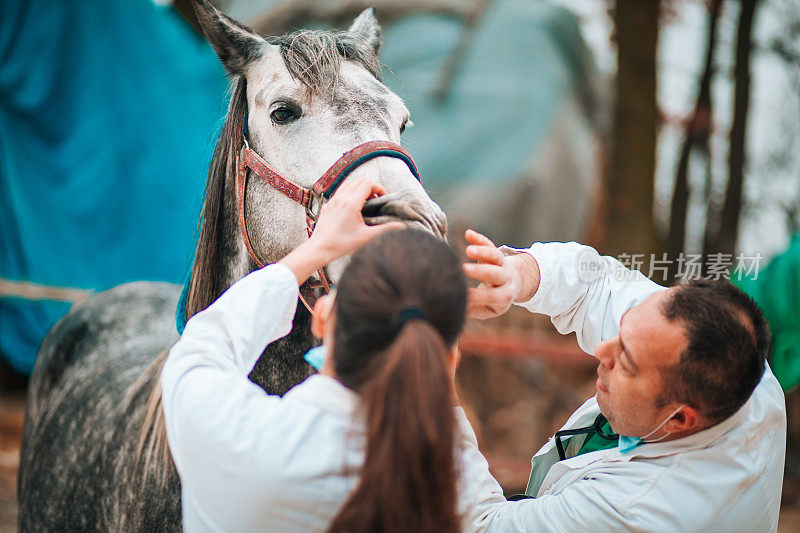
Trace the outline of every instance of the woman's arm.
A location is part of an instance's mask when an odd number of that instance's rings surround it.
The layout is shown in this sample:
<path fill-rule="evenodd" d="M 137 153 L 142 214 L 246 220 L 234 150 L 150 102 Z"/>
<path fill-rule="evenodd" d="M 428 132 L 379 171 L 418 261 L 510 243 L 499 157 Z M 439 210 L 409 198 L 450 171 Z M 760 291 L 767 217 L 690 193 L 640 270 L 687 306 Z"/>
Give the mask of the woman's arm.
<path fill-rule="evenodd" d="M 262 389 L 248 380 L 247 376 L 267 345 L 290 332 L 298 298 L 298 287 L 315 271 L 334 259 L 350 253 L 376 235 L 403 225 L 399 223 L 370 228 L 364 224 L 360 209 L 369 197 L 383 193 L 382 188 L 364 180 L 343 183 L 334 197 L 323 209 L 313 236 L 280 262 L 253 272 L 235 283 L 210 306 L 188 320 L 182 337 L 171 349 L 161 375 L 162 401 L 170 450 L 187 493 L 211 506 L 222 505 L 224 501 L 248 501 L 264 486 L 265 478 L 253 479 L 257 472 L 270 472 L 272 456 L 262 448 L 269 445 L 269 431 L 280 431 L 282 398 L 267 395 Z M 231 472 L 240 472 L 232 478 Z"/>
<path fill-rule="evenodd" d="M 233 480 L 224 470 L 259 472 L 268 471 L 270 455 L 258 452 L 265 440 L 259 437 L 262 431 L 276 428 L 270 420 L 279 415 L 282 400 L 276 396 L 269 396 L 259 387 L 248 380 L 247 376 L 266 345 L 290 332 L 298 297 L 298 286 L 294 274 L 283 265 L 269 265 L 246 276 L 233 285 L 212 305 L 189 320 L 181 338 L 170 351 L 161 375 L 162 402 L 170 451 L 182 482 L 199 505 L 207 506 L 240 498 L 242 502 L 257 488 L 248 486 L 247 480 Z"/>

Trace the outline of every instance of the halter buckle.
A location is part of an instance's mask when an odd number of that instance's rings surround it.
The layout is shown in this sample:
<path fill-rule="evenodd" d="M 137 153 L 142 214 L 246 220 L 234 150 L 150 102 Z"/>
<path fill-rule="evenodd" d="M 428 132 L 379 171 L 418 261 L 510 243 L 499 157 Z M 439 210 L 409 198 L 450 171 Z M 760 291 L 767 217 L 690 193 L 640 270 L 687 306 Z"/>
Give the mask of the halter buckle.
<path fill-rule="evenodd" d="M 309 195 L 308 202 L 305 206 L 306 216 L 309 232 L 309 237 L 319 217 L 319 216 L 323 203 L 324 198 L 322 194 L 316 193 L 313 189 L 308 189 Z"/>

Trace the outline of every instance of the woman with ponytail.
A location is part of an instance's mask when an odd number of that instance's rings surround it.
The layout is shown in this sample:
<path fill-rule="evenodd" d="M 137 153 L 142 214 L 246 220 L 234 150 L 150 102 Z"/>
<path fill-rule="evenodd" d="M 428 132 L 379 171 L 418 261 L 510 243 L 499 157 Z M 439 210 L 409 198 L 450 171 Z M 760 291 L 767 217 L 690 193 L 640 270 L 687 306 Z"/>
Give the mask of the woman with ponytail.
<path fill-rule="evenodd" d="M 398 222 L 368 228 L 360 215 L 367 198 L 385 193 L 380 187 L 364 180 L 346 181 L 323 210 L 312 237 L 277 264 L 267 266 L 239 280 L 211 306 L 188 321 L 182 338 L 171 350 L 162 374 L 162 399 L 170 449 L 182 483 L 183 528 L 191 531 L 451 532 L 467 529 L 469 510 L 480 500 L 500 498 L 462 410 L 455 405 L 454 374 L 458 361 L 457 340 L 465 321 L 467 289 L 461 262 L 445 243 L 424 232 L 407 230 Z M 282 397 L 269 396 L 246 377 L 267 345 L 290 332 L 299 288 L 311 274 L 333 260 L 351 254 L 351 261 L 342 275 L 335 295 L 320 298 L 315 307 L 311 331 L 324 342 L 306 358 L 321 369 Z"/>
<path fill-rule="evenodd" d="M 460 262 L 448 247 L 428 234 L 417 231 L 404 231 L 386 235 L 355 253 L 341 281 L 334 304 L 335 330 L 326 343 L 332 346 L 332 372 L 345 386 L 359 394 L 366 427 L 365 457 L 358 485 L 332 523 L 330 531 L 457 531 L 454 443 L 455 421 L 452 379 L 457 357 L 454 347 L 465 319 L 466 285 Z"/>

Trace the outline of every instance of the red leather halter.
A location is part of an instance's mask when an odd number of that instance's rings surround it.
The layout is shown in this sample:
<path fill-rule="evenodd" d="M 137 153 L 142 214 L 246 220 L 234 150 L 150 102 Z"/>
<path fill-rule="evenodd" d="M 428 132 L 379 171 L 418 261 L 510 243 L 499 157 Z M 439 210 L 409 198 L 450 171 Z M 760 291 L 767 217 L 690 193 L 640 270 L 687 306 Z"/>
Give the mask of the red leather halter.
<path fill-rule="evenodd" d="M 282 176 L 249 146 L 247 139 L 243 136 L 243 144 L 237 161 L 236 192 L 238 202 L 237 211 L 238 221 L 243 240 L 249 255 L 258 267 L 263 267 L 264 263 L 260 260 L 252 246 L 248 235 L 245 217 L 245 198 L 248 169 L 254 172 L 272 187 L 305 208 L 307 232 L 310 238 L 313 231 L 322 203 L 331 197 L 340 184 L 355 168 L 376 157 L 386 156 L 400 159 L 405 162 L 414 176 L 420 181 L 418 170 L 411 157 L 400 145 L 387 141 L 372 141 L 364 143 L 346 152 L 309 188 L 297 184 Z M 308 289 L 324 288 L 326 292 L 330 292 L 330 284 L 323 269 L 317 271 L 320 282 L 308 284 Z M 301 290 L 301 299 L 310 312 L 312 308 Z"/>

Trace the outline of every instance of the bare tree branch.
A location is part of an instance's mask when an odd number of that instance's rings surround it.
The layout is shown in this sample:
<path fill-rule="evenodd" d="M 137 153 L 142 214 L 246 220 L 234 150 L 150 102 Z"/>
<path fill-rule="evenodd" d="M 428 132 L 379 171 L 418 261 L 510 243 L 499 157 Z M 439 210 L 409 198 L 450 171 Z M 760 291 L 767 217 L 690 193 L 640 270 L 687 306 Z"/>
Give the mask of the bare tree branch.
<path fill-rule="evenodd" d="M 739 231 L 746 157 L 746 135 L 750 98 L 750 62 L 753 45 L 752 41 L 753 21 L 759 0 L 741 0 L 741 10 L 737 32 L 737 38 L 734 74 L 734 101 L 733 120 L 730 133 L 730 140 L 728 161 L 729 177 L 718 229 L 710 242 L 709 249 L 716 252 L 734 254 Z"/>
<path fill-rule="evenodd" d="M 685 134 L 677 166 L 670 211 L 670 226 L 667 243 L 669 257 L 676 257 L 684 251 L 689 194 L 688 179 L 690 155 L 694 151 L 699 151 L 708 162 L 712 118 L 711 83 L 714 71 L 714 62 L 717 39 L 717 25 L 724 0 L 712 0 L 709 6 L 709 19 L 705 60 L 698 87 L 697 98 L 692 112 L 685 125 Z"/>

